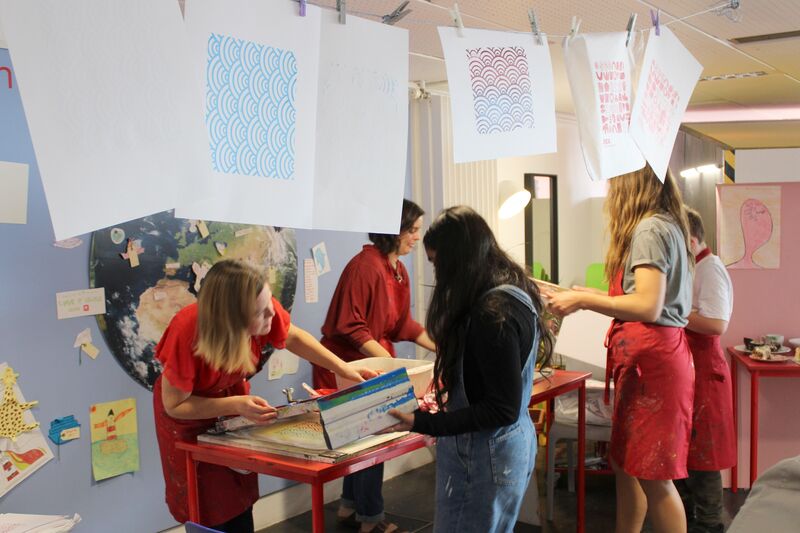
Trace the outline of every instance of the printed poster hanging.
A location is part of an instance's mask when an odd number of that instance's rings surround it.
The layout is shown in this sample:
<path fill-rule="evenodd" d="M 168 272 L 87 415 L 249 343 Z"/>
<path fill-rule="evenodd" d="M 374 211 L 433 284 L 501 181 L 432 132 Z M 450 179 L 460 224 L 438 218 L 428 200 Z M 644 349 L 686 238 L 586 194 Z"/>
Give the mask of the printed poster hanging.
<path fill-rule="evenodd" d="M 451 100 L 454 162 L 459 163 L 508 157 L 556 152 L 556 130 L 553 76 L 548 44 L 537 44 L 530 34 L 471 29 L 462 29 L 463 37 L 459 37 L 456 28 L 438 27 L 444 54 Z"/>
<path fill-rule="evenodd" d="M 26 402 L 17 382 L 19 375 L 6 363 L 1 363 L 0 368 L 0 389 L 2 393 L 0 400 L 0 498 L 50 460 L 53 455 L 30 409 L 36 405 L 36 401 Z"/>
<path fill-rule="evenodd" d="M 659 179 L 664 181 L 677 132 L 695 86 L 704 68 L 687 50 L 667 26 L 660 26 L 661 35 L 657 36 L 654 29 L 650 30 L 642 68 L 639 78 L 630 124 L 630 134 Z"/>
<path fill-rule="evenodd" d="M 781 186 L 718 185 L 718 225 L 720 258 L 729 269 L 780 269 L 781 213 Z"/>
<path fill-rule="evenodd" d="M 92 466 L 94 479 L 98 481 L 122 474 L 139 470 L 139 455 L 136 404 L 134 398 L 120 400 L 92 405 L 90 409 L 90 418 L 92 458 Z"/>
<path fill-rule="evenodd" d="M 612 33 L 581 34 L 564 40 L 564 59 L 578 122 L 584 160 L 590 178 L 595 181 L 604 180 L 643 168 L 645 159 L 629 134 L 629 124 L 632 108 L 632 59 L 625 44 L 626 32 Z"/>

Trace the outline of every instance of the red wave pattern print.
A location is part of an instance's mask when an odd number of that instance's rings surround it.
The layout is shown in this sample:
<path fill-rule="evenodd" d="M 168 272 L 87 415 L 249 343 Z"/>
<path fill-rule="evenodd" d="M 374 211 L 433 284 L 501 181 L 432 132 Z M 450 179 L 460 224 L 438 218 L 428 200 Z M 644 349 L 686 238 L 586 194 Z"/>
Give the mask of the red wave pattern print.
<path fill-rule="evenodd" d="M 486 47 L 466 50 L 472 89 L 475 116 L 478 133 L 487 134 L 512 131 L 523 128 L 534 128 L 533 99 L 527 57 L 522 47 Z"/>

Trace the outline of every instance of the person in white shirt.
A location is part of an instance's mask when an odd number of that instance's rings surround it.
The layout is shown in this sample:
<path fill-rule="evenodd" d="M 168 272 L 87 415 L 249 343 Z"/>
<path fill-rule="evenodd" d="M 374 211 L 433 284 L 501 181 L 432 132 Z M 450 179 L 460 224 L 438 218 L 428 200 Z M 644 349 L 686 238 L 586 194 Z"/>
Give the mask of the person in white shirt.
<path fill-rule="evenodd" d="M 689 222 L 691 251 L 696 261 L 693 285 L 692 311 L 689 316 L 686 332 L 695 367 L 695 391 L 692 424 L 692 435 L 687 463 L 689 477 L 676 483 L 684 503 L 690 533 L 723 532 L 724 528 L 721 521 L 722 505 L 722 485 L 720 471 L 731 467 L 736 463 L 736 452 L 730 371 L 720 344 L 720 335 L 726 331 L 733 307 L 733 286 L 725 266 L 719 258 L 711 253 L 705 242 L 705 233 L 702 220 L 696 210 L 686 207 Z"/>

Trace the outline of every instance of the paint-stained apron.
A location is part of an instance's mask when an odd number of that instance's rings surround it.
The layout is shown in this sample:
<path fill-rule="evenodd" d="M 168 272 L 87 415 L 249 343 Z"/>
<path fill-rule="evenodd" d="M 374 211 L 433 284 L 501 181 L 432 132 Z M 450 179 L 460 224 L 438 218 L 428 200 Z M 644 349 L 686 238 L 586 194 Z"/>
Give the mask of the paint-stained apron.
<path fill-rule="evenodd" d="M 610 454 L 615 463 L 631 476 L 643 479 L 660 480 L 687 478 L 687 457 L 689 448 L 694 387 L 694 371 L 684 329 L 639 322 L 626 322 L 615 319 L 610 327 L 606 341 L 608 352 L 606 381 L 613 377 L 615 389 Z M 616 276 L 609 290 L 610 297 L 623 295 L 621 273 Z"/>
<path fill-rule="evenodd" d="M 178 522 L 188 521 L 188 491 L 185 452 L 174 447 L 177 441 L 195 442 L 197 435 L 205 432 L 214 425 L 216 419 L 202 420 L 181 420 L 170 417 L 164 409 L 161 394 L 161 375 L 155 382 L 153 390 L 156 433 L 159 445 L 166 488 L 166 502 L 171 513 Z M 197 464 L 197 481 L 199 489 L 201 524 L 207 526 L 222 524 L 244 512 L 255 503 L 259 496 L 257 473 L 242 474 L 224 466 L 201 462 Z M 249 385 L 239 377 L 237 382 L 221 384 L 230 387 L 212 396 L 219 397 L 249 394 Z"/>
<path fill-rule="evenodd" d="M 717 335 L 707 335 L 691 331 L 687 329 L 686 333 L 695 368 L 695 388 L 692 433 L 687 465 L 690 470 L 718 471 L 732 467 L 737 463 L 733 415 L 731 380 L 730 371 Z"/>

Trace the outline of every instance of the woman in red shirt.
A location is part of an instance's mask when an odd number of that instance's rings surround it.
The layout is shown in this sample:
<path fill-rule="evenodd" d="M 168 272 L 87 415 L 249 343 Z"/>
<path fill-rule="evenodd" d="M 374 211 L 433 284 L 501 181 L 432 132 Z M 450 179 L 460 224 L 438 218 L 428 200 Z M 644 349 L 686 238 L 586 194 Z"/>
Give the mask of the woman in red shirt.
<path fill-rule="evenodd" d="M 350 361 L 373 357 L 395 357 L 393 342 L 411 341 L 433 352 L 436 347 L 421 325 L 412 319 L 410 312 L 410 282 L 408 274 L 399 257 L 410 253 L 420 238 L 423 210 L 412 201 L 404 200 L 399 235 L 369 234 L 372 245 L 365 245 L 360 253 L 351 259 L 341 276 L 331 301 L 325 323 L 322 328 L 323 337 L 321 343 L 346 361 Z M 340 523 L 360 528 L 362 532 L 394 532 L 398 527 L 384 520 L 382 493 L 383 463 L 344 478 L 342 499 L 338 515 Z M 314 365 L 314 387 L 319 388 L 336 388 L 335 376 L 327 369 Z"/>
<path fill-rule="evenodd" d="M 156 430 L 166 487 L 166 500 L 171 513 L 180 523 L 188 520 L 185 454 L 174 447 L 177 441 L 191 441 L 211 427 L 219 416 L 241 415 L 255 422 L 268 423 L 276 417 L 276 410 L 263 398 L 251 394 L 248 379 L 262 368 L 267 359 L 261 353 L 269 344 L 279 349 L 286 348 L 303 358 L 332 370 L 349 379 L 357 381 L 376 375 L 373 371 L 353 369 L 322 346 L 307 332 L 291 324 L 289 315 L 272 295 L 264 272 L 242 261 L 224 260 L 215 264 L 205 277 L 197 302 L 184 308 L 174 316 L 156 348 L 156 356 L 163 366 L 163 372 L 154 385 L 154 409 Z M 204 463 L 198 465 L 197 475 L 200 497 L 201 522 L 219 531 L 249 533 L 254 531 L 252 506 L 259 496 L 256 473 L 243 474 L 226 467 Z"/>

